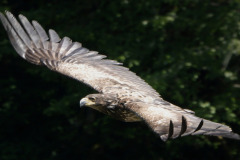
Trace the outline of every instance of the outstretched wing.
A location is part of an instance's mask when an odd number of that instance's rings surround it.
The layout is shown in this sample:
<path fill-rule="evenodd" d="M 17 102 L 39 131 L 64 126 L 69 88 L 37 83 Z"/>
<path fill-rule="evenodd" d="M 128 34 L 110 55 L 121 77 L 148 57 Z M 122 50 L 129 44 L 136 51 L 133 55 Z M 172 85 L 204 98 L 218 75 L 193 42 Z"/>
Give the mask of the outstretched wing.
<path fill-rule="evenodd" d="M 48 35 L 38 22 L 34 21 L 30 23 L 27 18 L 22 15 L 19 15 L 20 24 L 14 16 L 10 12 L 6 11 L 6 17 L 0 12 L 0 18 L 7 32 L 13 46 L 20 56 L 30 62 L 39 65 L 44 65 L 53 70 L 76 79 L 90 86 L 96 90 L 105 93 L 109 92 L 113 89 L 115 93 L 130 89 L 143 94 L 144 95 L 148 95 L 155 98 L 160 98 L 159 94 L 150 86 L 135 74 L 117 62 L 112 60 L 104 59 L 106 56 L 98 54 L 98 52 L 89 50 L 81 46 L 81 43 L 76 42 L 72 42 L 70 38 L 64 37 L 62 40 L 55 31 L 50 29 Z"/>
<path fill-rule="evenodd" d="M 148 125 L 153 129 L 153 131 L 157 133 L 163 141 L 165 141 L 172 138 L 172 139 L 188 135 L 205 135 L 220 136 L 228 138 L 236 139 L 240 140 L 240 135 L 233 133 L 231 128 L 225 125 L 217 123 L 204 119 L 198 117 L 194 115 L 194 112 L 190 112 L 172 104 L 168 102 L 164 101 L 160 102 L 159 103 L 153 104 L 148 104 L 141 102 L 129 102 L 125 104 L 127 107 L 136 113 L 145 120 Z"/>

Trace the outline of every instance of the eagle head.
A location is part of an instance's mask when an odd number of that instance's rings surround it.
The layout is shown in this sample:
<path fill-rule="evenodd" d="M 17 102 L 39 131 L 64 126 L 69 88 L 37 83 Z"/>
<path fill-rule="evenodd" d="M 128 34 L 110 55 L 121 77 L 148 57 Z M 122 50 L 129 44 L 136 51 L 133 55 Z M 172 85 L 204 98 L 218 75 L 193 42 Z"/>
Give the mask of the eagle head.
<path fill-rule="evenodd" d="M 103 113 L 112 117 L 119 120 L 127 122 L 131 122 L 142 121 L 142 118 L 141 118 L 134 112 L 122 106 L 123 105 L 117 97 L 116 95 L 112 94 L 90 94 L 80 100 L 80 107 L 85 107 L 83 106 L 89 107 Z"/>
<path fill-rule="evenodd" d="M 103 108 L 108 106 L 112 104 L 115 100 L 116 102 L 116 98 L 114 98 L 114 96 L 107 95 L 103 94 L 92 94 L 88 95 L 80 100 L 80 107 L 86 107 L 84 106 L 99 110 L 99 108 Z"/>

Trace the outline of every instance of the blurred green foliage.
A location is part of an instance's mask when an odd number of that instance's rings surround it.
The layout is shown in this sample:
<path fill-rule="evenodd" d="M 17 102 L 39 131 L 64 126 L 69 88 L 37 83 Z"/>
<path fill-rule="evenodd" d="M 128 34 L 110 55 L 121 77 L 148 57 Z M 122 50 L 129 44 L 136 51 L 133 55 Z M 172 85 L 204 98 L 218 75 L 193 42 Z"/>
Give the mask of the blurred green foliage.
<path fill-rule="evenodd" d="M 105 0 L 97 1 L 93 0 L 77 1 L 55 0 L 48 1 L 10 0 L 1 0 L 0 5 L 0 11 L 9 10 L 16 15 L 23 14 L 31 20 L 35 19 L 46 29 L 53 28 L 62 36 L 69 36 L 75 41 L 80 41 L 86 47 L 106 55 L 110 58 L 121 62 L 144 79 L 160 93 L 163 98 L 178 105 L 195 111 L 197 115 L 217 122 L 221 122 L 231 126 L 235 132 L 240 133 L 240 12 L 240 0 L 181 0 L 164 0 L 160 1 L 152 0 Z M 94 91 L 76 81 L 53 72 L 43 67 L 35 66 L 26 62 L 18 56 L 10 44 L 5 31 L 1 26 L 0 33 L 0 71 L 1 75 L 0 84 L 0 160 L 25 159 L 101 159 L 156 159 L 160 160 L 177 159 L 240 159 L 240 142 L 219 137 L 191 136 L 181 138 L 164 143 L 143 123 L 125 123 L 117 121 L 90 109 L 79 109 L 79 100 L 86 95 Z"/>

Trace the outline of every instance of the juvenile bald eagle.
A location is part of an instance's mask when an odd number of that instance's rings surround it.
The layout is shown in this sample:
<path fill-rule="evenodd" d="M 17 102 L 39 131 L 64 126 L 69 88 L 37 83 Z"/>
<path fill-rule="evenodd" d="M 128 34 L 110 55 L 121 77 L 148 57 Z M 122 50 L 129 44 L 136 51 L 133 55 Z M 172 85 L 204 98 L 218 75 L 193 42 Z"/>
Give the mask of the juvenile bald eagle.
<path fill-rule="evenodd" d="M 232 131 L 230 127 L 204 119 L 195 116 L 194 112 L 189 110 L 183 109 L 164 100 L 160 96 L 156 91 L 143 80 L 116 61 L 104 59 L 106 56 L 99 54 L 95 51 L 91 51 L 86 48 L 82 47 L 81 43 L 76 42 L 72 42 L 70 38 L 64 37 L 62 40 L 55 31 L 50 29 L 48 35 L 37 21 L 30 23 L 26 17 L 19 15 L 20 24 L 10 12 L 6 11 L 5 15 L 0 12 L 0 18 L 3 25 L 8 34 L 10 40 L 17 53 L 23 58 L 32 63 L 38 65 L 45 65 L 50 69 L 80 81 L 95 89 L 100 94 L 91 94 L 80 100 L 80 107 L 87 106 L 118 119 L 126 122 L 145 121 L 153 131 L 157 133 L 163 141 L 171 138 L 175 138 L 188 135 L 207 135 L 220 136 L 239 140 L 240 136 Z"/>

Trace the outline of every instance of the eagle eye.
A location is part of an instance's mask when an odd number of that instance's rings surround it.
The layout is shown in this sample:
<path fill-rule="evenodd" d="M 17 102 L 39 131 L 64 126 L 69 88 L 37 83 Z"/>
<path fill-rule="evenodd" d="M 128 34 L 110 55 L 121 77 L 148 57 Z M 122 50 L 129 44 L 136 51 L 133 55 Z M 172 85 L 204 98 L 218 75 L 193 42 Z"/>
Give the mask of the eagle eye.
<path fill-rule="evenodd" d="M 88 99 L 94 102 L 95 100 L 95 98 L 91 97 L 88 98 Z"/>

